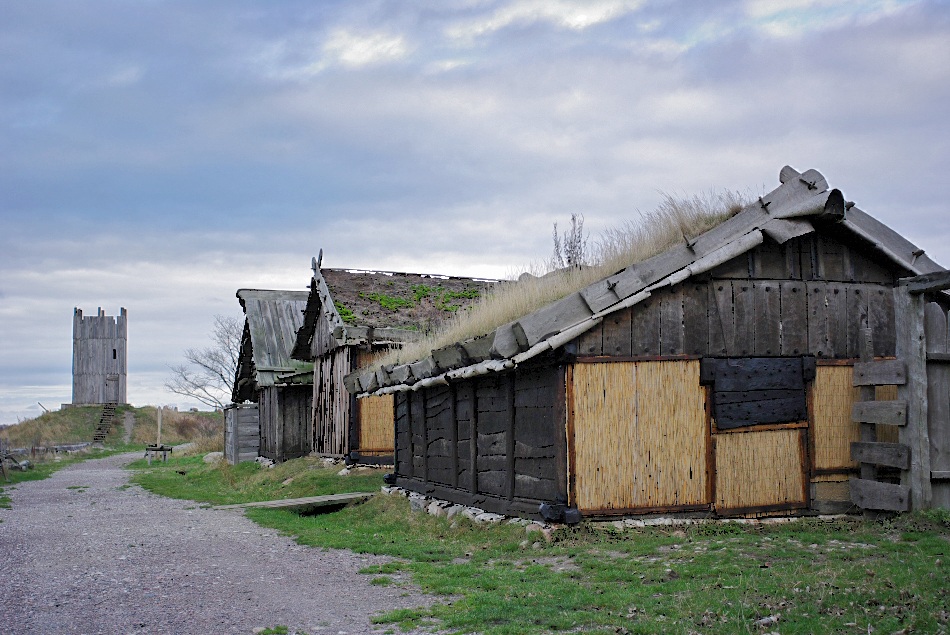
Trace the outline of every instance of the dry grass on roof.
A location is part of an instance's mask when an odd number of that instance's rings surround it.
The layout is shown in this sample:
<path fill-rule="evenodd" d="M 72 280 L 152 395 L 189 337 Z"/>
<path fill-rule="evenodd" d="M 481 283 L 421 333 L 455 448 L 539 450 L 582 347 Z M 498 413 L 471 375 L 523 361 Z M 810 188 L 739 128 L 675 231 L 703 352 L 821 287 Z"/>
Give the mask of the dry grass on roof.
<path fill-rule="evenodd" d="M 604 278 L 658 254 L 687 239 L 692 239 L 728 219 L 742 209 L 744 201 L 737 192 L 724 192 L 684 198 L 677 198 L 667 194 L 655 211 L 641 215 L 638 221 L 629 220 L 605 232 L 595 241 L 590 258 L 593 265 L 545 273 L 542 277 L 522 276 L 520 280 L 497 284 L 467 310 L 461 311 L 430 335 L 399 350 L 393 350 L 375 362 L 383 365 L 407 363 L 426 357 L 432 350 L 489 333 L 500 326 L 518 319 Z"/>

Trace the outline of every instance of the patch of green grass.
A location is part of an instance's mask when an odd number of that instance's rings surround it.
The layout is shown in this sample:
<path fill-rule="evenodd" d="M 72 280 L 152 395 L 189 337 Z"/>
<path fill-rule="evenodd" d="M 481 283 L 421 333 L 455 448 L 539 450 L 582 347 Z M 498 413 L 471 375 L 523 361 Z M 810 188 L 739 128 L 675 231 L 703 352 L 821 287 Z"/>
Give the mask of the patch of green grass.
<path fill-rule="evenodd" d="M 357 316 L 347 307 L 338 301 L 334 301 L 334 305 L 337 311 L 344 323 L 356 325 L 358 321 Z"/>
<path fill-rule="evenodd" d="M 433 298 L 433 302 L 439 310 L 454 312 L 458 310 L 461 306 L 449 303 L 453 300 L 462 299 L 474 299 L 480 297 L 480 290 L 476 288 L 471 288 L 460 291 L 451 291 L 446 289 L 441 286 L 432 287 L 424 284 L 411 285 L 411 288 L 414 299 L 417 304 L 424 298 Z"/>
<path fill-rule="evenodd" d="M 261 468 L 257 463 L 247 462 L 231 465 L 221 461 L 209 464 L 204 462 L 202 456 L 170 457 L 167 462 L 154 461 L 150 467 L 144 459 L 133 462 L 129 467 L 135 470 L 132 481 L 153 492 L 173 498 L 193 500 L 211 504 L 231 504 L 352 492 L 367 492 L 378 491 L 382 484 L 382 472 L 378 470 L 339 476 L 340 467 L 325 467 L 319 459 L 305 458 L 285 462 L 270 468 Z"/>
<path fill-rule="evenodd" d="M 360 296 L 378 302 L 380 306 L 388 310 L 397 311 L 402 308 L 411 308 L 417 303 L 412 300 L 406 298 L 391 296 L 377 292 L 366 294 L 361 291 Z"/>
<path fill-rule="evenodd" d="M 366 503 L 323 514 L 302 516 L 283 510 L 250 509 L 246 514 L 260 524 L 290 535 L 303 545 L 392 556 L 396 560 L 362 569 L 373 585 L 394 586 L 396 574 L 407 574 L 424 590 L 448 599 L 431 607 L 396 611 L 374 618 L 374 622 L 404 629 L 434 627 L 454 632 L 499 634 L 563 632 L 608 633 L 688 633 L 719 634 L 768 632 L 856 634 L 865 631 L 947 633 L 950 628 L 950 571 L 945 563 L 950 542 L 950 513 L 928 512 L 879 521 L 850 518 L 833 520 L 803 519 L 787 524 L 753 526 L 728 524 L 608 532 L 587 524 L 558 533 L 551 543 L 517 525 L 478 526 L 465 518 L 444 519 L 411 512 L 406 498 L 379 495 Z M 202 469 L 224 480 L 222 469 L 184 465 L 188 477 Z M 253 480 L 258 474 L 238 472 L 231 487 L 245 492 L 242 479 Z M 755 621 L 777 615 L 777 623 L 760 628 Z"/>

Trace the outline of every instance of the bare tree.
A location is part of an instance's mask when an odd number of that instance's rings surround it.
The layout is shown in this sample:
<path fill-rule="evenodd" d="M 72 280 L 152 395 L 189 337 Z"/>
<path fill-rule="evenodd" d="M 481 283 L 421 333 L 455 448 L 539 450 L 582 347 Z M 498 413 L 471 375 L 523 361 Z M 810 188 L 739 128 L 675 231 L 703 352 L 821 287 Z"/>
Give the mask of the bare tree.
<path fill-rule="evenodd" d="M 243 322 L 237 318 L 216 314 L 214 320 L 211 335 L 212 346 L 200 349 L 190 348 L 185 351 L 186 364 L 171 367 L 171 375 L 164 388 L 174 393 L 192 398 L 207 406 L 223 409 L 229 401 L 235 376 L 243 333 Z"/>
<path fill-rule="evenodd" d="M 567 267 L 579 267 L 590 264 L 588 249 L 587 238 L 583 230 L 584 217 L 580 214 L 572 213 L 571 218 L 571 228 L 560 236 L 556 221 L 554 224 L 553 233 L 554 251 L 551 262 L 552 269 L 561 269 Z"/>

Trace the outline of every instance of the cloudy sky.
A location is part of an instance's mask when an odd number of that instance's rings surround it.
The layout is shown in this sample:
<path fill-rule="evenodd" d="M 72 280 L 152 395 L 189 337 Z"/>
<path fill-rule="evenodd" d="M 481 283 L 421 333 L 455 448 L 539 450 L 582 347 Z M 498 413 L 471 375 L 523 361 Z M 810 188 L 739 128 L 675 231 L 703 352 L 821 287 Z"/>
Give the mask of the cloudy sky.
<path fill-rule="evenodd" d="M 184 348 L 204 345 L 214 314 L 242 315 L 234 294 L 238 287 L 305 289 L 311 257 L 324 248 L 324 265 L 500 277 L 550 255 L 552 223 L 582 212 L 591 234 L 653 209 L 663 193 L 678 195 L 726 189 L 758 195 L 777 186 L 780 167 L 817 168 L 846 196 L 950 266 L 950 123 L 950 3 L 930 0 L 785 0 L 663 1 L 610 0 L 170 1 L 0 0 L 0 423 L 11 423 L 70 400 L 72 309 L 130 312 L 129 399 L 134 404 L 189 404 L 163 389 L 169 365 L 180 363 Z"/>

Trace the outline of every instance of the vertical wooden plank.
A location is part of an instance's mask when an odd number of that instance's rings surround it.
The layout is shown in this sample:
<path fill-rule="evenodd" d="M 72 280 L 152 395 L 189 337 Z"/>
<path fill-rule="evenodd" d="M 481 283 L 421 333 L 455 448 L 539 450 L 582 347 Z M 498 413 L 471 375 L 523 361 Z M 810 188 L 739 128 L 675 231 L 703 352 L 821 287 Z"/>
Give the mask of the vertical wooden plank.
<path fill-rule="evenodd" d="M 901 484 L 910 488 L 911 496 L 911 511 L 930 508 L 932 497 L 930 474 L 930 446 L 928 428 L 927 376 L 925 322 L 925 300 L 923 296 L 908 293 L 905 285 L 898 285 L 894 291 L 894 298 L 896 325 L 896 351 L 898 358 L 906 363 L 907 383 L 898 387 L 898 397 L 908 403 L 907 424 L 899 429 L 899 442 L 911 447 L 911 470 L 902 472 Z"/>
<path fill-rule="evenodd" d="M 794 280 L 798 281 L 802 280 L 801 248 L 802 244 L 801 239 L 798 238 L 787 241 L 783 246 L 785 258 L 786 276 L 789 280 Z"/>
<path fill-rule="evenodd" d="M 575 370 L 577 365 L 573 364 L 565 367 L 565 430 L 566 452 L 566 475 L 567 501 L 570 506 L 577 506 L 576 476 L 577 472 L 576 459 L 575 410 L 577 391 L 575 384 Z"/>
<path fill-rule="evenodd" d="M 569 384 L 570 378 L 569 367 L 561 366 L 558 370 L 558 374 L 555 387 L 555 400 L 553 405 L 554 437 L 554 444 L 555 478 L 558 494 L 564 501 L 568 501 L 569 497 L 568 478 L 569 474 L 566 432 L 568 427 L 568 395 L 571 389 Z"/>
<path fill-rule="evenodd" d="M 655 295 L 633 307 L 631 316 L 632 326 L 633 355 L 660 355 L 660 302 Z"/>
<path fill-rule="evenodd" d="M 683 285 L 684 338 L 684 352 L 693 355 L 706 355 L 709 351 L 708 338 L 709 332 L 708 297 L 707 284 L 687 282 Z"/>
<path fill-rule="evenodd" d="M 447 434 L 450 445 L 451 474 L 450 479 L 450 484 L 453 489 L 458 489 L 459 462 L 458 451 L 458 429 L 459 423 L 457 413 L 457 385 L 449 385 L 450 413 L 447 428 Z"/>
<path fill-rule="evenodd" d="M 927 365 L 928 432 L 930 449 L 930 471 L 950 471 L 950 366 L 946 363 L 932 362 Z M 948 316 L 937 303 L 927 302 L 925 309 L 925 331 L 928 353 L 948 353 Z M 931 482 L 932 504 L 935 508 L 950 509 L 950 482 L 944 481 Z"/>
<path fill-rule="evenodd" d="M 769 356 L 781 354 L 780 332 L 780 321 L 781 309 L 780 288 L 777 282 L 770 280 L 753 282 L 753 292 L 755 316 L 753 351 L 755 355 Z"/>
<path fill-rule="evenodd" d="M 873 360 L 872 343 L 872 337 L 870 329 L 862 329 L 862 335 L 860 356 L 861 362 L 869 362 Z M 860 441 L 865 442 L 872 443 L 877 441 L 876 426 L 870 423 L 860 423 Z M 875 386 L 861 386 L 858 390 L 858 401 L 875 401 Z M 866 480 L 876 480 L 876 469 L 873 464 L 861 463 L 860 468 L 861 479 Z"/>
<path fill-rule="evenodd" d="M 582 335 L 578 340 L 578 354 L 584 356 L 597 356 L 604 355 L 604 327 L 602 322 Z M 626 313 L 626 311 L 622 311 L 619 313 Z"/>
<path fill-rule="evenodd" d="M 478 446 L 477 442 L 479 429 L 478 422 L 479 418 L 478 413 L 478 401 L 475 381 L 469 381 L 464 383 L 470 392 L 468 396 L 470 400 L 471 416 L 470 444 L 469 449 L 470 471 L 470 481 L 469 486 L 472 496 L 476 495 L 478 486 L 478 475 L 477 462 Z"/>
<path fill-rule="evenodd" d="M 807 296 L 805 283 L 797 281 L 785 281 L 780 284 L 781 302 L 781 355 L 792 356 L 804 355 L 808 348 Z"/>
<path fill-rule="evenodd" d="M 863 285 L 851 285 L 846 288 L 847 319 L 846 352 L 845 357 L 852 358 L 860 355 L 861 345 L 861 335 L 864 328 L 870 328 L 868 316 L 868 288 Z"/>
<path fill-rule="evenodd" d="M 723 287 L 723 282 L 718 280 L 711 280 L 705 285 L 706 289 L 707 318 L 708 322 L 707 330 L 708 336 L 707 353 L 710 355 L 720 355 L 726 353 L 725 337 L 723 324 L 717 301 L 717 292 L 720 292 Z M 729 321 L 731 326 L 731 312 L 732 308 L 730 303 L 728 310 Z"/>
<path fill-rule="evenodd" d="M 513 499 L 514 495 L 515 479 L 515 439 L 514 435 L 516 414 L 515 407 L 515 376 L 518 371 L 508 373 L 505 389 L 506 389 L 507 408 L 506 412 L 508 420 L 505 432 L 506 472 L 507 483 L 506 484 L 506 494 L 509 501 Z"/>
<path fill-rule="evenodd" d="M 608 356 L 619 356 L 624 357 L 632 355 L 631 320 L 631 309 L 625 309 L 607 316 L 600 327 L 603 333 L 602 346 L 602 354 Z"/>
<path fill-rule="evenodd" d="M 868 297 L 868 319 L 874 341 L 874 355 L 880 357 L 889 357 L 896 355 L 896 334 L 895 327 L 894 294 L 892 289 L 877 285 L 866 285 Z"/>
<path fill-rule="evenodd" d="M 844 358 L 848 356 L 848 334 L 847 298 L 845 286 L 838 283 L 828 283 L 827 292 L 825 297 L 826 307 L 826 328 L 827 356 L 837 358 Z"/>
<path fill-rule="evenodd" d="M 684 332 L 682 284 L 663 292 L 661 299 L 661 321 L 660 332 L 661 346 L 660 355 L 673 355 L 684 354 Z"/>
<path fill-rule="evenodd" d="M 769 241 L 755 248 L 752 253 L 754 266 L 753 277 L 759 279 L 783 279 L 787 277 L 787 267 L 785 255 L 782 246 Z"/>
<path fill-rule="evenodd" d="M 710 286 L 710 308 L 715 307 L 716 320 L 710 320 L 710 350 L 716 354 L 731 354 L 735 341 L 735 320 L 732 282 L 727 280 L 713 280 Z M 714 343 L 719 347 L 713 347 Z"/>
<path fill-rule="evenodd" d="M 429 428 L 427 419 L 428 411 L 428 389 L 423 389 L 419 391 L 421 404 L 421 426 L 422 438 L 421 447 L 422 469 L 422 477 L 423 483 L 428 483 L 429 479 L 428 461 L 429 455 Z"/>
<path fill-rule="evenodd" d="M 844 281 L 851 278 L 845 276 L 842 245 L 835 240 L 821 236 L 817 236 L 818 250 L 817 252 L 819 264 L 819 270 L 823 279 L 829 281 Z"/>
<path fill-rule="evenodd" d="M 750 280 L 733 281 L 733 292 L 735 323 L 734 338 L 729 355 L 752 356 L 755 328 L 755 303 L 753 287 Z"/>

